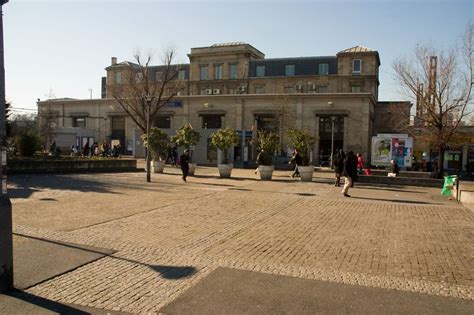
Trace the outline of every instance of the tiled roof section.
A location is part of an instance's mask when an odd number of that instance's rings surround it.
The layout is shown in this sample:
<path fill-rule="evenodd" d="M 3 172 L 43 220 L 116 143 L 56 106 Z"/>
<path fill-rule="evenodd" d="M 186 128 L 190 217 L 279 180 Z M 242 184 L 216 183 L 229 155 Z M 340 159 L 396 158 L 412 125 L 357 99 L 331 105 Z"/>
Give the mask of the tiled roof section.
<path fill-rule="evenodd" d="M 242 42 L 229 42 L 225 43 L 222 43 L 214 44 L 210 47 L 217 47 L 234 46 L 241 45 L 245 45 L 248 43 Z"/>
<path fill-rule="evenodd" d="M 256 66 L 265 66 L 265 77 L 280 76 L 285 76 L 285 71 L 286 65 L 295 65 L 295 76 L 306 75 L 318 75 L 319 64 L 325 63 L 329 65 L 329 74 L 337 74 L 337 57 L 333 56 L 328 56 L 324 57 L 306 57 L 284 58 L 280 58 L 256 60 L 250 61 L 249 73 L 249 77 L 256 77 Z"/>
<path fill-rule="evenodd" d="M 358 45 L 341 51 L 338 53 L 352 53 L 369 52 L 376 52 L 376 51 L 370 48 L 365 47 L 360 45 Z"/>

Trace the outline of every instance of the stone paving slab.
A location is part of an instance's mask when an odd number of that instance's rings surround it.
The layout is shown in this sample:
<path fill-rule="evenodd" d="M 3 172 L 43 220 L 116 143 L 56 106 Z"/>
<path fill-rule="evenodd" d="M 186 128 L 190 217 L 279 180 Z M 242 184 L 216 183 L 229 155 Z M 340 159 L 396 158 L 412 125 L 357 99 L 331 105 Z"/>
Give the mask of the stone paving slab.
<path fill-rule="evenodd" d="M 62 243 L 15 234 L 13 237 L 14 269 L 14 284 L 17 289 L 25 289 L 56 276 L 67 272 L 105 256 L 113 253 L 113 250 L 73 244 Z"/>
<path fill-rule="evenodd" d="M 415 187 L 379 187 L 357 184 L 351 191 L 352 198 L 341 197 L 340 188 L 332 186 L 332 178 L 315 177 L 313 183 L 302 183 L 289 177 L 290 172 L 276 171 L 276 181 L 259 181 L 252 170 L 234 170 L 232 179 L 218 179 L 216 168 L 197 168 L 198 177 L 190 177 L 187 184 L 182 182 L 177 169 L 172 168 L 165 174 L 152 174 L 152 184 L 144 183 L 144 174 L 106 174 L 99 178 L 94 175 L 67 175 L 68 190 L 59 185 L 65 180 L 16 177 L 13 184 L 25 183 L 32 192 L 28 198 L 13 198 L 14 228 L 17 233 L 54 240 L 105 248 L 114 248 L 118 252 L 28 289 L 29 293 L 59 302 L 134 313 L 156 312 L 198 283 L 214 270 L 220 267 L 284 276 L 408 292 L 473 300 L 473 258 L 472 239 L 474 223 L 474 213 L 456 202 L 441 197 L 438 190 Z M 50 217 L 57 215 L 50 227 L 36 209 L 47 198 L 56 198 L 63 206 L 69 198 L 76 198 L 72 211 L 42 206 Z M 91 186 L 106 187 L 107 192 L 84 192 L 83 182 Z M 88 197 L 86 203 L 76 196 L 81 194 Z"/>
<path fill-rule="evenodd" d="M 313 314 L 317 313 L 334 314 L 445 314 L 471 314 L 474 307 L 474 302 L 457 299 L 358 286 L 281 276 L 223 268 L 218 268 L 207 276 L 195 286 L 189 289 L 175 300 L 161 309 L 160 312 L 166 314 L 298 314 Z"/>

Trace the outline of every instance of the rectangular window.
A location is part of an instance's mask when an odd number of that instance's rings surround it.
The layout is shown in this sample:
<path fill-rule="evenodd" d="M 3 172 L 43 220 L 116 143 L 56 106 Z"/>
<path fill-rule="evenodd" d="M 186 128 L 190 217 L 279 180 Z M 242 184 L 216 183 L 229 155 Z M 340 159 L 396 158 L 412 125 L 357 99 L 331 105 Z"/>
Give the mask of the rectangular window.
<path fill-rule="evenodd" d="M 125 129 L 125 117 L 121 116 L 116 116 L 118 117 L 112 117 L 111 122 L 111 127 L 112 131 L 124 131 Z"/>
<path fill-rule="evenodd" d="M 231 64 L 229 67 L 229 78 L 232 79 L 237 79 L 237 64 Z"/>
<path fill-rule="evenodd" d="M 261 86 L 257 86 L 256 88 L 255 86 L 255 93 L 258 94 L 264 94 L 265 92 L 265 88 Z"/>
<path fill-rule="evenodd" d="M 327 75 L 329 72 L 329 64 L 327 63 L 322 63 L 318 65 L 318 74 L 321 75 Z"/>
<path fill-rule="evenodd" d="M 206 116 L 202 116 L 202 128 L 205 129 L 218 129 L 222 127 L 222 120 L 221 115 L 204 115 Z"/>
<path fill-rule="evenodd" d="M 264 77 L 265 75 L 265 66 L 257 66 L 256 69 L 256 76 L 259 77 Z"/>
<path fill-rule="evenodd" d="M 179 70 L 178 73 L 178 80 L 185 80 L 186 75 L 186 71 L 184 70 Z"/>
<path fill-rule="evenodd" d="M 156 119 L 155 123 L 156 127 L 160 128 L 161 129 L 170 129 L 171 127 L 171 117 L 169 116 L 158 116 Z"/>
<path fill-rule="evenodd" d="M 208 78 L 208 67 L 206 66 L 200 66 L 200 80 L 207 80 Z"/>
<path fill-rule="evenodd" d="M 360 93 L 361 91 L 361 86 L 359 85 L 355 85 L 351 86 L 351 92 L 354 93 Z"/>
<path fill-rule="evenodd" d="M 360 59 L 355 59 L 353 60 L 353 64 L 352 73 L 355 74 L 361 74 L 362 62 L 362 60 Z"/>
<path fill-rule="evenodd" d="M 327 86 L 318 86 L 317 88 L 317 92 L 320 93 L 327 93 Z"/>
<path fill-rule="evenodd" d="M 287 95 L 288 94 L 294 93 L 294 87 L 292 86 L 286 86 L 288 87 L 284 87 L 284 91 Z"/>
<path fill-rule="evenodd" d="M 163 72 L 161 71 L 156 71 L 155 74 L 155 81 L 158 82 L 162 81 L 163 79 Z"/>
<path fill-rule="evenodd" d="M 285 68 L 285 75 L 288 76 L 294 76 L 295 74 L 295 65 L 286 65 Z"/>
<path fill-rule="evenodd" d="M 73 127 L 84 128 L 86 127 L 86 117 L 73 117 Z"/>
<path fill-rule="evenodd" d="M 214 68 L 214 79 L 217 80 L 221 80 L 222 78 L 222 65 L 215 65 Z"/>
<path fill-rule="evenodd" d="M 122 75 L 121 71 L 117 71 L 116 73 L 115 71 L 115 83 L 117 84 L 121 84 L 122 82 Z"/>

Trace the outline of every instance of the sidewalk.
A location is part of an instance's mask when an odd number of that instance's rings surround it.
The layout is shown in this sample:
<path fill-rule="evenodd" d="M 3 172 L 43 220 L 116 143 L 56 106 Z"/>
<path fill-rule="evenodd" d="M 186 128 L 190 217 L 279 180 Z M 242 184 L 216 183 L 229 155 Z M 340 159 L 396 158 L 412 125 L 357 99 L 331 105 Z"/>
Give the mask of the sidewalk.
<path fill-rule="evenodd" d="M 426 313 L 441 312 L 449 307 L 463 313 L 467 306 L 472 308 L 473 294 L 471 234 L 474 226 L 473 212 L 454 201 L 441 197 L 439 189 L 404 186 L 390 187 L 358 184 L 350 192 L 353 198 L 344 198 L 333 184 L 332 174 L 316 174 L 313 183 L 303 183 L 290 177 L 288 171 L 276 171 L 272 181 L 260 181 L 252 170 L 234 169 L 231 179 L 220 179 L 216 168 L 198 167 L 196 175 L 183 184 L 179 169 L 166 167 L 165 174 L 152 174 L 152 183 L 146 183 L 144 173 L 84 174 L 10 177 L 9 190 L 13 205 L 14 231 L 23 237 L 58 243 L 68 243 L 75 247 L 87 246 L 108 250 L 104 256 L 53 276 L 26 289 L 27 294 L 66 305 L 132 313 L 179 312 L 187 308 L 191 310 L 260 313 L 273 312 L 279 307 L 298 314 L 306 304 L 310 309 L 331 312 L 351 310 L 364 312 L 353 295 L 364 296 L 380 311 L 404 312 L 395 301 L 406 301 Z M 294 305 L 277 303 L 295 292 L 311 292 L 296 299 Z M 338 306 L 333 296 L 339 291 L 344 304 Z M 394 300 L 385 308 L 377 308 L 389 297 Z M 208 308 L 201 308 L 196 303 L 201 297 Z M 258 283 L 268 283 L 264 288 Z M 248 310 L 239 307 L 245 304 Z"/>

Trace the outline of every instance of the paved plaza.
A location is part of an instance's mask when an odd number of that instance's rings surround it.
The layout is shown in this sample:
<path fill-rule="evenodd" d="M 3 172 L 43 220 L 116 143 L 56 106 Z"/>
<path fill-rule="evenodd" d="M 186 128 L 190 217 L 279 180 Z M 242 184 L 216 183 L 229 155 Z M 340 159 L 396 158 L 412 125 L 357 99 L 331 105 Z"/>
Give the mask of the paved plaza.
<path fill-rule="evenodd" d="M 60 303 L 134 313 L 151 313 L 158 312 L 222 268 L 239 271 L 350 285 L 362 288 L 386 289 L 391 292 L 415 293 L 430 297 L 448 297 L 451 302 L 470 303 L 474 300 L 473 283 L 473 238 L 474 216 L 472 210 L 442 196 L 439 189 L 414 187 L 358 185 L 350 191 L 352 198 L 344 198 L 332 183 L 331 174 L 316 172 L 313 183 L 303 183 L 289 177 L 290 172 L 276 171 L 272 181 L 260 181 L 252 170 L 235 169 L 231 179 L 218 179 L 216 168 L 200 167 L 187 183 L 182 182 L 177 168 L 166 168 L 165 174 L 152 174 L 152 183 L 146 183 L 144 172 L 133 173 L 11 176 L 9 189 L 13 206 L 14 235 L 58 242 L 109 249 L 112 253 L 27 288 L 29 294 Z"/>

